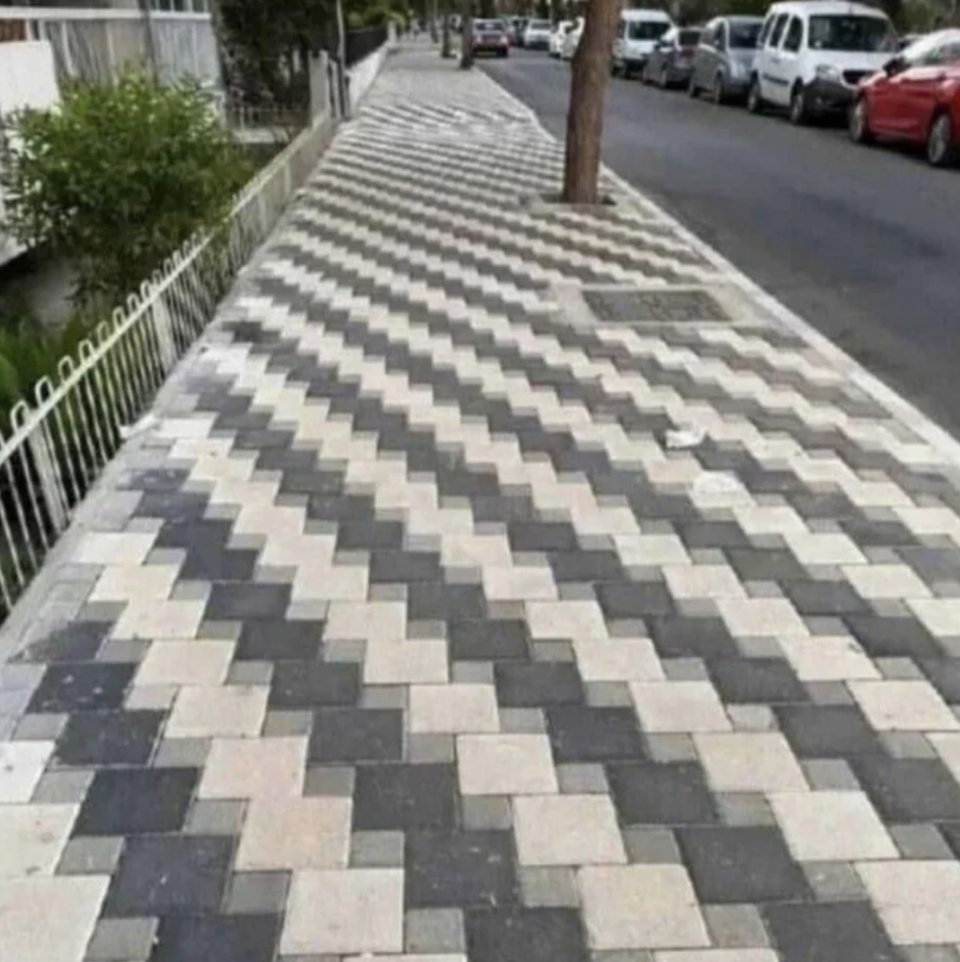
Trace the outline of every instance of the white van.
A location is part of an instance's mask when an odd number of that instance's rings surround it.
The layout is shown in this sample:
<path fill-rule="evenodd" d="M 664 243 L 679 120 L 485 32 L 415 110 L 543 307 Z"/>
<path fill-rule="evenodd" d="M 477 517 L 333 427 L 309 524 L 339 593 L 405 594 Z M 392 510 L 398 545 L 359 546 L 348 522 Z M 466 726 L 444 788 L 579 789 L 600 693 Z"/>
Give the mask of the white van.
<path fill-rule="evenodd" d="M 860 80 L 880 70 L 896 50 L 896 34 L 888 17 L 879 9 L 860 4 L 827 0 L 805 0 L 801 2 L 776 3 L 769 8 L 758 41 L 758 48 L 748 92 L 748 110 L 758 114 L 766 104 L 788 108 L 791 121 L 799 125 L 827 112 L 847 109 L 853 101 Z"/>
<path fill-rule="evenodd" d="M 655 45 L 667 31 L 673 27 L 673 23 L 668 14 L 661 10 L 649 9 L 631 9 L 622 11 L 611 62 L 611 72 L 615 75 L 621 72 L 625 78 L 642 70 Z"/>

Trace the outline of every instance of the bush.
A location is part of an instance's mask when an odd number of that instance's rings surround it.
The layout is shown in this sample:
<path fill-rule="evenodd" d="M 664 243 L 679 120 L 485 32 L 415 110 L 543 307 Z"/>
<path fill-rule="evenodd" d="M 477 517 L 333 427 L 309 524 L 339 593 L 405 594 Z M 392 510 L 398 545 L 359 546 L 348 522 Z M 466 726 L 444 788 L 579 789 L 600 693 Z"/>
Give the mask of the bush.
<path fill-rule="evenodd" d="M 5 122 L 0 172 L 7 215 L 3 228 L 28 247 L 46 243 L 71 261 L 79 273 L 76 298 L 83 306 L 119 304 L 199 229 L 213 230 L 223 223 L 233 197 L 249 176 L 249 166 L 217 117 L 209 99 L 194 85 L 161 86 L 141 73 L 126 73 L 113 85 L 71 85 L 64 92 L 61 108 L 49 111 L 26 110 Z"/>

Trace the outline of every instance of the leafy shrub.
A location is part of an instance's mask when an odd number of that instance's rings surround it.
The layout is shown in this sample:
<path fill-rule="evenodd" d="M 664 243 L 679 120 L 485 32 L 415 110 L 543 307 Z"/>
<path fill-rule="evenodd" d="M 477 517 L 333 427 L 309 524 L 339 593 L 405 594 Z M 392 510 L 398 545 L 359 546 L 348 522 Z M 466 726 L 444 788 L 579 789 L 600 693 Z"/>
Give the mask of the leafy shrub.
<path fill-rule="evenodd" d="M 4 229 L 29 247 L 45 242 L 72 262 L 79 276 L 75 297 L 82 304 L 116 305 L 134 290 L 199 229 L 215 230 L 228 214 L 232 198 L 249 176 L 249 166 L 217 117 L 207 97 L 194 85 L 162 86 L 142 74 L 130 72 L 111 85 L 74 84 L 65 89 L 59 110 L 25 110 L 5 122 L 0 174 L 7 214 Z"/>

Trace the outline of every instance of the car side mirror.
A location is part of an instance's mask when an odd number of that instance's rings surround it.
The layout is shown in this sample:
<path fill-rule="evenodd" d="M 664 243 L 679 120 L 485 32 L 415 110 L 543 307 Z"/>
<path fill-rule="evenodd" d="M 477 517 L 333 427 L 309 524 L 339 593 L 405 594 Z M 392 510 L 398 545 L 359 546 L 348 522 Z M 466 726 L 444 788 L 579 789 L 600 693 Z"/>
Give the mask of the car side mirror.
<path fill-rule="evenodd" d="M 894 76 L 904 70 L 906 66 L 906 63 L 903 57 L 898 56 L 893 58 L 884 65 L 883 69 L 887 76 Z"/>

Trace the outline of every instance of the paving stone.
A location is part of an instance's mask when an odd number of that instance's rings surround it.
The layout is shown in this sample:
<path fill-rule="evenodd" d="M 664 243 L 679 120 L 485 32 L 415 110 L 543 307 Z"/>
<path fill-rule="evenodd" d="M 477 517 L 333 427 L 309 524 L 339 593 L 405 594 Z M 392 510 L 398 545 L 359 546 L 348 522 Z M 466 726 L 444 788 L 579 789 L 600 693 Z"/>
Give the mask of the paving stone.
<path fill-rule="evenodd" d="M 423 953 L 430 956 L 446 953 L 464 953 L 466 946 L 463 911 L 456 909 L 441 909 L 408 909 L 405 915 L 405 948 L 408 953 Z"/>
<path fill-rule="evenodd" d="M 524 866 L 607 864 L 626 862 L 626 856 L 617 826 L 615 810 L 608 797 L 589 795 L 561 795 L 557 796 L 525 796 L 514 799 L 515 828 L 519 862 Z"/>

